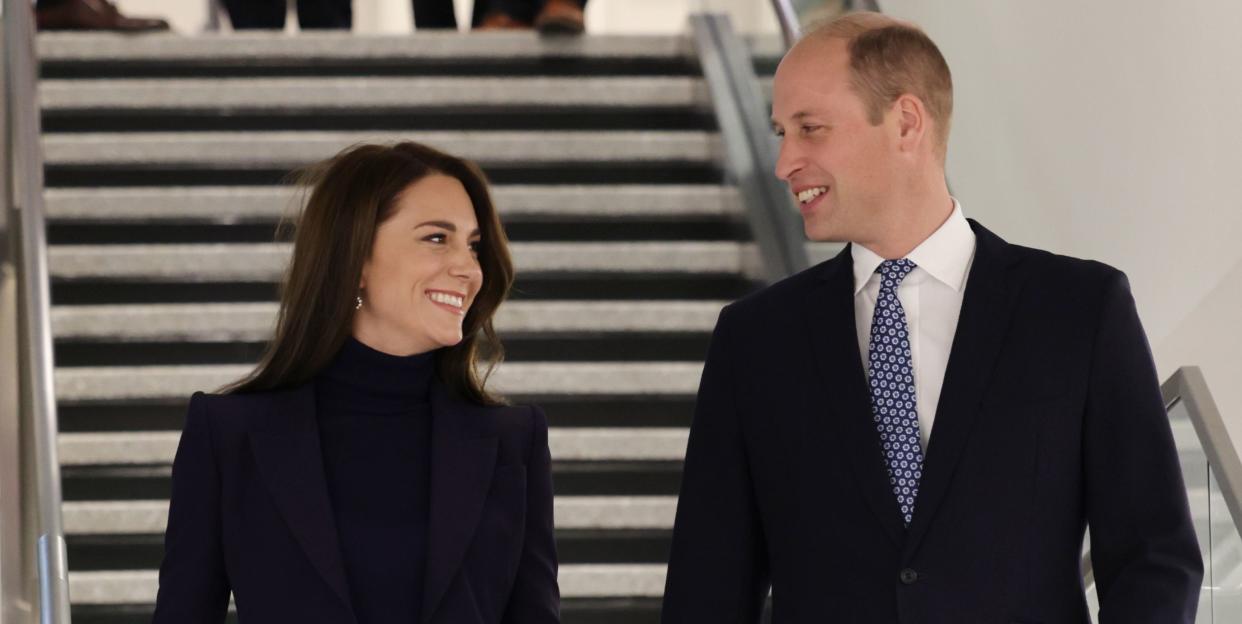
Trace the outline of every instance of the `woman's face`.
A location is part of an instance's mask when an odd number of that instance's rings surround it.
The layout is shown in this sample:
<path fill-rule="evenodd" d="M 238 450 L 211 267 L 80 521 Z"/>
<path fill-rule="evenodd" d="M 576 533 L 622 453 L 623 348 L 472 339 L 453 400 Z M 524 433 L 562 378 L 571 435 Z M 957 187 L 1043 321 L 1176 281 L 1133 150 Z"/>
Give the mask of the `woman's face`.
<path fill-rule="evenodd" d="M 463 185 L 455 178 L 440 174 L 431 174 L 406 188 L 398 197 L 395 212 L 377 229 L 370 257 L 364 265 L 360 285 L 363 305 L 354 315 L 353 335 L 361 342 L 379 351 L 395 355 L 410 355 L 456 344 L 462 340 L 462 322 L 481 286 L 483 277 L 478 258 L 480 234 L 472 203 Z"/>

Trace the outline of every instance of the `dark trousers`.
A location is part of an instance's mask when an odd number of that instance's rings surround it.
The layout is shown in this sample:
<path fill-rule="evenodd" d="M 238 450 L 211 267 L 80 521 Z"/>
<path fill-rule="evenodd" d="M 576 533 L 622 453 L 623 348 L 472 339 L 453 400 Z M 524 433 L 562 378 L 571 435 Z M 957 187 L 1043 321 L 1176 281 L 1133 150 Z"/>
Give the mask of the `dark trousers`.
<path fill-rule="evenodd" d="M 223 0 L 234 29 L 282 29 L 285 23 L 286 5 L 285 0 Z M 296 0 L 299 25 L 304 29 L 349 29 L 352 25 L 351 0 Z M 412 0 L 415 24 L 418 29 L 453 29 L 457 27 L 452 0 Z M 471 24 L 478 25 L 486 14 L 493 11 L 503 12 L 518 20 L 531 22 L 542 6 L 545 0 L 476 0 Z M 577 0 L 585 7 L 586 0 Z M 38 0 L 42 3 L 50 0 Z"/>
<path fill-rule="evenodd" d="M 234 29 L 284 29 L 287 6 L 285 0 L 223 0 Z M 351 0 L 297 0 L 297 11 L 299 26 L 303 29 L 349 29 L 352 24 L 352 7 Z"/>

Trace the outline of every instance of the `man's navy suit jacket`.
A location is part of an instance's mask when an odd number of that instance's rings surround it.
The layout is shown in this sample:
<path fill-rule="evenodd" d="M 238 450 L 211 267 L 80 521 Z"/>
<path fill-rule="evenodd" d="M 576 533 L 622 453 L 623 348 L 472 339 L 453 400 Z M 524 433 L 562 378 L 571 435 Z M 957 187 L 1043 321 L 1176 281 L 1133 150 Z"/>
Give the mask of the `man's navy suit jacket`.
<path fill-rule="evenodd" d="M 1153 361 L 1124 274 L 1110 267 L 1008 244 L 972 220 L 977 246 L 928 448 L 912 523 L 905 529 L 885 468 L 858 346 L 850 250 L 723 309 L 713 336 L 691 431 L 664 601 L 664 623 L 757 623 L 770 588 L 774 623 L 893 624 L 1086 624 L 1090 621 L 1080 571 L 1082 538 L 1089 526 L 1101 624 L 1187 624 L 1194 618 L 1203 566 Z"/>
<path fill-rule="evenodd" d="M 356 623 L 326 482 L 311 383 L 286 391 L 231 395 L 193 395 L 173 468 L 173 488 L 154 623 L 159 624 L 223 623 L 231 590 L 241 623 Z M 559 622 L 559 598 L 552 512 L 553 501 L 546 421 L 538 407 L 481 407 L 452 397 L 438 381 L 431 388 L 432 428 L 428 547 L 421 623 L 543 623 Z"/>

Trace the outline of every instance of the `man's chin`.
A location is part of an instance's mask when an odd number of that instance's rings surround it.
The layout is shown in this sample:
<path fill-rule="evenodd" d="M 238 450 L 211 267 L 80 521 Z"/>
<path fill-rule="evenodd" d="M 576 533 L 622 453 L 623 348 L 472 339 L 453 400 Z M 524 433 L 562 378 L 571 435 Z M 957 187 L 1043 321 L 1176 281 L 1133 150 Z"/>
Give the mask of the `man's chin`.
<path fill-rule="evenodd" d="M 821 224 L 804 223 L 804 232 L 808 242 L 836 243 L 844 243 L 849 242 L 847 237 L 840 232 L 834 229 Z"/>

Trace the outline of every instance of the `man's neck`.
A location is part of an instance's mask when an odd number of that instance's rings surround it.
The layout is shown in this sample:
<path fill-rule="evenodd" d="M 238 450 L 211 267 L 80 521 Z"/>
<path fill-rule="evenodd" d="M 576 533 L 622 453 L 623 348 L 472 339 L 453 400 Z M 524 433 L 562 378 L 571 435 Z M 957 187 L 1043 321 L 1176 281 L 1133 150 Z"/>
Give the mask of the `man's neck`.
<path fill-rule="evenodd" d="M 892 213 L 901 215 L 899 222 L 887 224 L 880 239 L 858 243 L 887 260 L 904 258 L 943 225 L 953 213 L 954 203 L 945 185 L 941 183 L 932 189 L 898 200 L 903 209 Z"/>

